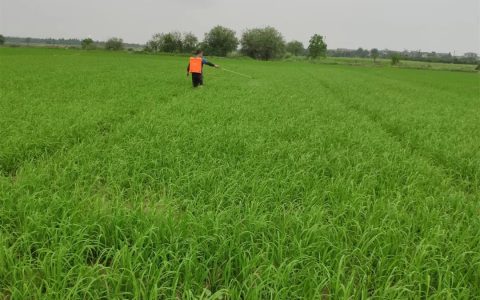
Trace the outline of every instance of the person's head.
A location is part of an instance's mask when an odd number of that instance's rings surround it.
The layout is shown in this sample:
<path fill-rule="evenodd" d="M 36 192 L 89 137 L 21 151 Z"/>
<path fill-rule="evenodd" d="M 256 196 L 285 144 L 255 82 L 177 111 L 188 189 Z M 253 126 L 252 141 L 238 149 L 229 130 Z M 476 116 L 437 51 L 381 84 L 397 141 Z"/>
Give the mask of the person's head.
<path fill-rule="evenodd" d="M 203 57 L 203 51 L 200 49 L 198 49 L 194 51 L 194 54 L 198 57 Z"/>

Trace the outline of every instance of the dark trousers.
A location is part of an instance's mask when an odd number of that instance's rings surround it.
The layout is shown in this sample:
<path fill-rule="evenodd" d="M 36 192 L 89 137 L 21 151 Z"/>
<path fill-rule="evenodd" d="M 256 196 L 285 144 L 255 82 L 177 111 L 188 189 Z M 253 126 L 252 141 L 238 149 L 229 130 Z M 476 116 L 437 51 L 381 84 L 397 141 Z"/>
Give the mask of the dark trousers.
<path fill-rule="evenodd" d="M 202 86 L 203 84 L 203 74 L 199 73 L 192 73 L 192 79 L 193 87 L 198 87 L 199 85 Z"/>

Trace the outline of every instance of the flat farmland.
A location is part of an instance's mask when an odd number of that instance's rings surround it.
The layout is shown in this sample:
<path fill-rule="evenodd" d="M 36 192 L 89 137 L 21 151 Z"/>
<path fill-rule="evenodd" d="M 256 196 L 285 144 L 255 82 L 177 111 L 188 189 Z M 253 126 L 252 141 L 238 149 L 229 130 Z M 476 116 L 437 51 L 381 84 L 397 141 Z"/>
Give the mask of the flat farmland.
<path fill-rule="evenodd" d="M 194 90 L 186 73 L 187 57 L 54 49 L 0 48 L 0 299 L 478 299 L 480 294 L 480 77 L 477 73 L 318 64 L 303 62 L 259 62 L 246 59 L 210 59 L 225 68 L 252 76 L 251 80 L 219 69 L 205 68 L 205 87 Z"/>

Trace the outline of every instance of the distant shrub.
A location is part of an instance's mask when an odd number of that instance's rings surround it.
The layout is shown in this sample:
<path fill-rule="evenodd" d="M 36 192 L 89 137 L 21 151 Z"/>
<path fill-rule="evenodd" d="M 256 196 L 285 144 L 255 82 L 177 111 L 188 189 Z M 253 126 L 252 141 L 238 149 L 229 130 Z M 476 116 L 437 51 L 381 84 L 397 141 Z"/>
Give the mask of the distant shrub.
<path fill-rule="evenodd" d="M 373 58 L 374 64 L 379 56 L 379 50 L 376 48 L 374 48 L 370 50 L 370 56 Z"/>
<path fill-rule="evenodd" d="M 123 49 L 123 40 L 120 38 L 110 38 L 105 44 L 105 49 L 108 50 L 118 51 Z"/>
<path fill-rule="evenodd" d="M 5 37 L 4 36 L 0 34 L 0 45 L 3 45 L 5 42 Z"/>
<path fill-rule="evenodd" d="M 96 47 L 93 40 L 91 38 L 87 38 L 81 41 L 81 45 L 82 49 L 87 50 L 92 50 L 96 48 Z"/>
<path fill-rule="evenodd" d="M 303 45 L 304 44 L 299 41 L 294 41 L 291 41 L 286 44 L 286 50 L 289 54 L 290 53 L 295 56 L 300 56 L 305 55 L 306 51 Z"/>
<path fill-rule="evenodd" d="M 478 64 L 475 70 L 480 71 L 480 64 Z"/>
<path fill-rule="evenodd" d="M 400 62 L 400 55 L 398 54 L 392 54 L 391 59 L 391 64 L 394 65 L 398 65 Z"/>

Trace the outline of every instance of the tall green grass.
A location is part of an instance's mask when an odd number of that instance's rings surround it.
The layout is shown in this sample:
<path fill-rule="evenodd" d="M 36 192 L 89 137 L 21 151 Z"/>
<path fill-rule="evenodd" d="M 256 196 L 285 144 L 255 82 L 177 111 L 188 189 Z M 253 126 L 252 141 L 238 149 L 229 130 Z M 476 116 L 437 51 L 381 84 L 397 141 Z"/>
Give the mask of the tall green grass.
<path fill-rule="evenodd" d="M 11 299 L 350 299 L 367 298 L 396 299 L 474 299 L 480 296 L 480 121 L 479 74 L 274 62 L 223 59 L 214 62 L 255 77 L 250 81 L 216 69 L 206 69 L 206 87 L 194 91 L 185 75 L 185 58 L 43 49 L 0 49 L 0 236 L 0 298 Z"/>

